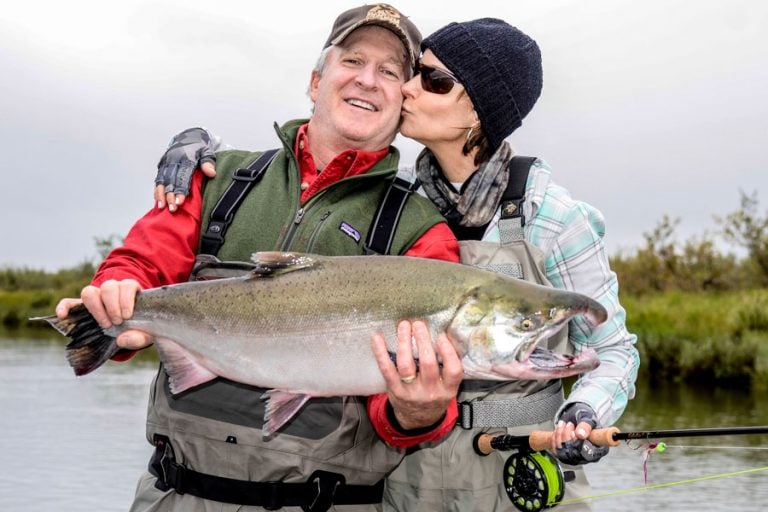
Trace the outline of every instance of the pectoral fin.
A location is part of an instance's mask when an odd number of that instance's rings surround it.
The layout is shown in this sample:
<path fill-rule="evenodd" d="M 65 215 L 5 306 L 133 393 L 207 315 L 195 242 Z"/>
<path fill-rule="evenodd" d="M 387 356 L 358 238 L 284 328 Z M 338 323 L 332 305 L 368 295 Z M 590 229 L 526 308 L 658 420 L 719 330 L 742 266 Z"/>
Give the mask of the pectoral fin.
<path fill-rule="evenodd" d="M 267 436 L 271 435 L 278 430 L 295 415 L 300 410 L 311 396 L 304 394 L 297 394 L 273 389 L 264 393 L 263 399 L 267 401 L 264 418 L 264 424 L 261 431 Z"/>
<path fill-rule="evenodd" d="M 192 354 L 174 341 L 162 338 L 159 338 L 154 342 L 157 349 L 161 360 L 169 377 L 169 381 L 170 389 L 173 394 L 177 394 L 194 387 L 210 381 L 218 377 L 218 376 L 200 364 Z"/>

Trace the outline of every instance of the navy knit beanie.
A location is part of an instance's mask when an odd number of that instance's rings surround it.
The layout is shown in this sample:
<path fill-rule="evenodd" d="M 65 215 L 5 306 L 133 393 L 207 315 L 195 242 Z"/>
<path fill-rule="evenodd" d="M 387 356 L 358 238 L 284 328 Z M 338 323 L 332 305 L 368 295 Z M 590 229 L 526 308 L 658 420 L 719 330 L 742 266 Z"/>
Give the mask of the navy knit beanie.
<path fill-rule="evenodd" d="M 541 53 L 536 42 L 518 29 L 499 19 L 484 18 L 466 22 L 448 24 L 423 40 L 421 50 L 430 49 L 445 66 L 451 71 L 467 90 L 482 124 L 483 129 L 494 151 L 499 147 L 503 140 L 522 124 L 522 120 L 533 107 L 541 92 L 542 84 L 542 70 Z"/>

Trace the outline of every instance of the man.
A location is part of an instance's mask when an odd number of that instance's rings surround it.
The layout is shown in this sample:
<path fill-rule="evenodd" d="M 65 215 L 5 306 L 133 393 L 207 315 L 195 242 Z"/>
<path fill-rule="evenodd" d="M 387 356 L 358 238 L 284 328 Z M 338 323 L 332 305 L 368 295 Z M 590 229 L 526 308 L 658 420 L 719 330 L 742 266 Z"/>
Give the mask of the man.
<path fill-rule="evenodd" d="M 396 173 L 398 154 L 392 146 L 401 110 L 401 85 L 410 77 L 422 38 L 414 25 L 391 6 L 378 4 L 347 10 L 337 18 L 310 83 L 310 95 L 315 104 L 311 120 L 289 122 L 276 130 L 283 147 L 266 166 L 261 178 L 237 207 L 237 214 L 223 227 L 209 218 L 233 181 L 219 178 L 204 184 L 200 172 L 194 178 L 185 204 L 174 214 L 154 208 L 133 226 L 122 247 L 115 249 L 100 267 L 91 285 L 82 290 L 81 300 L 104 328 L 131 317 L 137 290 L 197 278 L 193 268 L 199 247 L 227 261 L 247 261 L 253 251 L 278 249 L 334 255 L 364 254 L 364 241 L 381 198 Z M 398 464 L 404 454 L 393 446 L 405 447 L 441 438 L 453 425 L 457 416 L 455 398 L 462 375 L 461 363 L 450 345 L 438 343 L 438 355 L 417 325 L 415 329 L 420 369 L 415 375 L 409 340 L 398 347 L 398 356 L 410 356 L 399 368 L 379 358 L 389 393 L 364 399 L 357 397 L 313 400 L 275 437 L 262 438 L 263 405 L 260 400 L 263 390 L 221 380 L 177 396 L 170 395 L 166 374 L 161 368 L 151 393 L 146 436 L 156 448 L 149 470 L 139 483 L 133 511 L 178 510 L 320 510 L 375 510 L 382 497 L 382 478 Z M 414 196 L 407 200 L 392 240 L 391 253 L 458 261 L 458 243 L 440 215 L 426 199 Z M 248 167 L 255 172 L 259 154 L 229 150 L 216 156 L 220 176 Z M 140 331 L 128 331 L 117 340 L 124 349 L 139 350 L 153 341 Z M 63 318 L 78 299 L 62 299 L 56 313 Z"/>
<path fill-rule="evenodd" d="M 422 41 L 421 76 L 405 83 L 401 133 L 426 145 L 415 166 L 426 196 L 439 206 L 462 243 L 462 262 L 538 283 L 582 292 L 600 301 L 610 313 L 610 320 L 597 329 L 575 320 L 568 329 L 549 339 L 547 345 L 562 352 L 595 349 L 602 365 L 576 381 L 565 403 L 561 381 L 464 382 L 459 397 L 462 413 L 457 428 L 436 443 L 424 443 L 388 476 L 384 499 L 384 510 L 511 511 L 520 503 L 508 499 L 506 463 L 510 453 L 479 457 L 472 448 L 475 436 L 484 432 L 525 434 L 551 428 L 554 417 L 556 424 L 551 450 L 565 466 L 567 500 L 591 494 L 581 465 L 599 460 L 607 452 L 584 440 L 601 421 L 611 423 L 619 417 L 632 395 L 639 361 L 634 337 L 626 328 L 615 275 L 610 269 L 602 241 L 605 230 L 601 212 L 590 205 L 572 198 L 568 191 L 552 182 L 549 169 L 541 159 L 516 158 L 505 139 L 519 126 L 539 97 L 542 83 L 541 54 L 534 40 L 504 21 L 488 18 L 446 25 Z M 183 131 L 161 161 L 156 200 L 175 201 L 185 186 L 172 176 L 180 167 L 191 169 L 208 151 L 212 136 L 200 128 Z M 535 470 L 518 471 L 516 480 L 526 495 L 537 493 Z M 410 333 L 405 326 L 404 339 L 419 338 L 419 327 Z M 163 185 L 170 185 L 171 197 L 164 197 Z M 588 510 L 585 503 L 568 506 Z"/>

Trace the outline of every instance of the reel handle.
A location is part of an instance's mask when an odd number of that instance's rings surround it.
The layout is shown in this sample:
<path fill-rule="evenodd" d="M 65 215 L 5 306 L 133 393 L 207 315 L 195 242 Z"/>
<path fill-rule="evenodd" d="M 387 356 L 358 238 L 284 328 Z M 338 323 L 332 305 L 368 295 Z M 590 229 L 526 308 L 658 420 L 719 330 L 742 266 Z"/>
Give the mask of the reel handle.
<path fill-rule="evenodd" d="M 480 434 L 475 438 L 474 443 L 476 452 L 482 455 L 488 455 L 497 450 L 507 450 L 519 447 L 518 438 L 511 436 L 495 436 L 491 434 Z M 614 435 L 620 432 L 617 427 L 606 427 L 608 428 L 593 429 L 588 439 L 597 446 L 616 446 L 620 445 L 619 440 L 614 439 Z M 547 450 L 551 447 L 553 432 L 549 431 L 533 431 L 527 438 L 527 444 L 530 449 L 535 452 Z"/>

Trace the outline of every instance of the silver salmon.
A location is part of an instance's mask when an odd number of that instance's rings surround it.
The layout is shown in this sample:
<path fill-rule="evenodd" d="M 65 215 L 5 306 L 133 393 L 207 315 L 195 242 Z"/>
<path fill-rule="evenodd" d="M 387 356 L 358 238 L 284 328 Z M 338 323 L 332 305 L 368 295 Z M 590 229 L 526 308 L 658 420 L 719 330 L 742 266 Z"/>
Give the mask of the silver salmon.
<path fill-rule="evenodd" d="M 68 359 L 77 376 L 95 370 L 119 351 L 114 338 L 126 329 L 139 329 L 152 335 L 169 379 L 172 393 L 179 393 L 219 377 L 269 389 L 265 434 L 271 434 L 295 414 L 309 397 L 325 396 L 370 395 L 387 390 L 370 345 L 373 333 L 382 333 L 394 358 L 397 342 L 396 330 L 399 320 L 426 319 L 434 338 L 444 331 L 462 359 L 465 378 L 489 380 L 548 379 L 563 377 L 591 370 L 599 364 L 596 353 L 589 349 L 574 355 L 555 354 L 537 345 L 581 314 L 594 327 L 605 321 L 608 313 L 597 301 L 583 295 L 538 285 L 461 264 L 400 256 L 325 256 L 272 252 L 253 255 L 254 267 L 246 276 L 185 283 L 144 290 L 137 294 L 133 318 L 103 331 L 83 306 L 74 307 L 66 319 L 43 318 L 71 340 L 66 349 Z"/>

